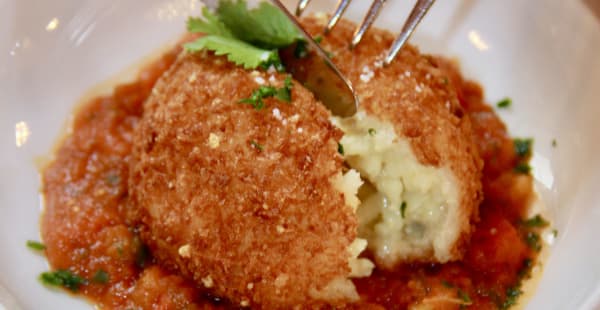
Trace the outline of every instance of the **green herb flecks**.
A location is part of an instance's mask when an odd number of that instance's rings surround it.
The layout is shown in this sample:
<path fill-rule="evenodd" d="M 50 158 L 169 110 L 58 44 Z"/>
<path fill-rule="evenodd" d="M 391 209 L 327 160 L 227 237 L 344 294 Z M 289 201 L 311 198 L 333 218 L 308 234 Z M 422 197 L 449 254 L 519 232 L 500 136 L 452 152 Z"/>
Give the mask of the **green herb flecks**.
<path fill-rule="evenodd" d="M 514 171 L 521 174 L 529 174 L 531 170 L 531 168 L 528 163 L 520 162 L 522 163 L 518 163 L 514 168 Z"/>
<path fill-rule="evenodd" d="M 368 133 L 370 136 L 374 136 L 376 134 L 376 130 L 374 128 L 370 128 L 368 129 Z"/>
<path fill-rule="evenodd" d="M 556 139 L 552 139 L 551 145 L 553 146 L 551 147 L 556 147 L 557 146 L 557 142 Z"/>
<path fill-rule="evenodd" d="M 342 155 L 343 157 L 344 153 L 344 148 L 342 144 L 338 143 L 338 153 Z"/>
<path fill-rule="evenodd" d="M 526 233 L 525 237 L 525 241 L 528 247 L 533 250 L 537 252 L 538 252 L 542 249 L 542 245 L 540 235 L 537 233 L 531 231 Z"/>
<path fill-rule="evenodd" d="M 73 292 L 77 292 L 82 285 L 87 285 L 88 281 L 85 279 L 76 275 L 70 271 L 65 269 L 48 272 L 40 273 L 40 281 L 45 284 L 50 286 L 54 286 L 63 287 Z"/>
<path fill-rule="evenodd" d="M 250 143 L 251 146 L 260 152 L 261 152 L 265 149 L 264 148 L 262 145 L 257 142 L 253 140 L 251 140 Z"/>
<path fill-rule="evenodd" d="M 291 78 L 289 76 L 285 78 L 284 84 L 281 88 L 277 88 L 273 86 L 261 86 L 253 91 L 250 97 L 242 99 L 237 102 L 251 105 L 254 109 L 259 110 L 263 109 L 265 107 L 265 103 L 263 99 L 274 97 L 282 101 L 287 103 L 291 102 L 291 90 L 293 86 Z"/>
<path fill-rule="evenodd" d="M 531 155 L 533 140 L 531 139 L 520 139 L 518 138 L 513 140 L 515 151 L 518 157 L 525 158 Z"/>
<path fill-rule="evenodd" d="M 528 227 L 532 228 L 537 227 L 545 227 L 549 225 L 549 222 L 542 217 L 542 216 L 538 214 L 533 217 L 524 221 L 523 224 Z"/>
<path fill-rule="evenodd" d="M 558 231 L 557 229 L 553 229 L 552 232 L 551 231 L 553 237 L 556 238 L 558 237 Z"/>
<path fill-rule="evenodd" d="M 407 206 L 407 204 L 404 200 L 401 204 L 400 208 L 401 216 L 404 219 L 405 218 L 405 214 Z"/>
<path fill-rule="evenodd" d="M 517 304 L 518 297 L 522 294 L 522 291 L 518 288 L 520 287 L 512 287 L 506 290 L 506 298 L 503 304 L 502 304 L 500 308 L 504 310 L 509 308 Z"/>
<path fill-rule="evenodd" d="M 99 269 L 94 275 L 92 279 L 92 282 L 100 284 L 105 284 L 109 282 L 109 274 L 105 271 L 101 269 Z"/>
<path fill-rule="evenodd" d="M 512 101 L 509 97 L 505 98 L 496 103 L 496 106 L 499 108 L 508 108 L 512 105 Z"/>
<path fill-rule="evenodd" d="M 26 243 L 27 247 L 33 250 L 38 251 L 42 251 L 46 249 L 46 246 L 42 243 L 37 241 L 29 240 Z"/>

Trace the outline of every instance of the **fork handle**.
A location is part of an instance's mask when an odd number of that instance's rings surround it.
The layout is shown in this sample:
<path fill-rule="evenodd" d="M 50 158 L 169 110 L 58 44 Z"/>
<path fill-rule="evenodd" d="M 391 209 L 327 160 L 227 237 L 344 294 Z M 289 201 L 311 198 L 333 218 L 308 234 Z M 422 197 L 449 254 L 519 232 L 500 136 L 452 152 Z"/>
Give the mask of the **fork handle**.
<path fill-rule="evenodd" d="M 389 65 L 393 60 L 397 54 L 404 45 L 408 40 L 418 25 L 429 9 L 433 4 L 436 0 L 418 0 L 413 8 L 400 33 L 392 45 L 384 61 L 384 65 Z"/>

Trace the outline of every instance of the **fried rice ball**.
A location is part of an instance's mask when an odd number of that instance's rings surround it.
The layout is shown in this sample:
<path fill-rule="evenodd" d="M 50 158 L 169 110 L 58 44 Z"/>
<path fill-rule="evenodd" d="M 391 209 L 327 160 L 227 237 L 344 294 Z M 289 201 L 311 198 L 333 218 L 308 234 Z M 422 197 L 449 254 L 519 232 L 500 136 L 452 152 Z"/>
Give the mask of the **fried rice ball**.
<path fill-rule="evenodd" d="M 265 308 L 290 308 L 297 305 L 342 304 L 358 300 L 358 295 L 349 277 L 369 275 L 373 266 L 369 260 L 355 258 L 366 246 L 366 241 L 357 239 L 356 193 L 362 181 L 354 170 L 343 173 L 343 158 L 338 152 L 338 142 L 343 133 L 330 123 L 330 113 L 300 84 L 293 82 L 290 102 L 271 97 L 264 99 L 263 106 L 254 106 L 240 101 L 261 87 L 285 88 L 286 74 L 269 71 L 248 71 L 229 63 L 226 59 L 206 52 L 193 54 L 183 53 L 171 68 L 160 78 L 144 106 L 143 115 L 135 132 L 129 187 L 131 195 L 131 205 L 128 219 L 139 228 L 141 237 L 159 263 L 192 279 L 215 295 L 225 297 L 241 306 Z"/>

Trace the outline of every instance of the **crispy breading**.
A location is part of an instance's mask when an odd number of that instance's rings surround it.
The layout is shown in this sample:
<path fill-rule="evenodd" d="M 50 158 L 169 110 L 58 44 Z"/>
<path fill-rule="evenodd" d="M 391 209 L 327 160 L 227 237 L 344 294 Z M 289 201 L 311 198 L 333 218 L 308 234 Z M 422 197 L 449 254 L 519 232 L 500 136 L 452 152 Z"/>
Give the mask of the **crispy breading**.
<path fill-rule="evenodd" d="M 338 142 L 342 133 L 329 122 L 330 113 L 305 89 L 294 81 L 291 102 L 287 103 L 274 98 L 264 99 L 265 107 L 259 110 L 240 102 L 261 85 L 283 86 L 285 74 L 244 70 L 210 53 L 184 54 L 158 82 L 144 107 L 143 116 L 135 133 L 135 142 L 129 186 L 133 201 L 129 219 L 138 225 L 143 239 L 161 264 L 177 270 L 213 292 L 243 306 L 259 305 L 264 308 L 289 307 L 299 304 L 316 304 L 324 302 L 342 303 L 358 297 L 356 293 L 335 295 L 324 288 L 334 280 L 349 283 L 348 247 L 356 237 L 357 223 L 353 209 L 346 205 L 343 194 L 335 188 L 332 179 L 342 171 L 343 159 L 338 153 Z"/>
<path fill-rule="evenodd" d="M 442 259 L 434 257 L 434 253 L 430 252 L 423 256 L 409 257 L 408 261 L 446 261 L 460 259 L 478 215 L 478 207 L 482 199 L 481 176 L 483 163 L 477 151 L 472 132 L 470 119 L 464 114 L 457 97 L 455 88 L 448 77 L 448 73 L 439 65 L 437 58 L 420 53 L 416 47 L 407 45 L 402 49 L 394 61 L 388 66 L 383 66 L 383 58 L 394 38 L 390 32 L 374 28 L 368 31 L 359 45 L 350 51 L 349 43 L 356 28 L 355 24 L 342 19 L 334 30 L 323 38 L 321 45 L 324 49 L 332 54 L 332 60 L 351 81 L 358 95 L 362 109 L 368 114 L 392 123 L 398 136 L 408 139 L 417 158 L 422 164 L 437 167 L 449 167 L 458 183 L 459 207 L 451 212 L 457 212 L 457 221 L 449 224 L 445 229 L 457 231 L 457 237 L 446 245 L 450 254 Z M 303 18 L 303 24 L 309 32 L 315 35 L 321 35 L 325 20 L 322 16 Z"/>

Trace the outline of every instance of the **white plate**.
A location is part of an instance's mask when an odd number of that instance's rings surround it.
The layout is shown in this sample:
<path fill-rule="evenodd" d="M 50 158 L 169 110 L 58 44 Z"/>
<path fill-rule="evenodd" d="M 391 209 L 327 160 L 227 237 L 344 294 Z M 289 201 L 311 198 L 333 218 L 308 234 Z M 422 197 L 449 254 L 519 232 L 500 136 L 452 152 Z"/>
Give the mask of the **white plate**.
<path fill-rule="evenodd" d="M 527 307 L 533 309 L 590 309 L 599 306 L 600 286 L 600 205 L 598 189 L 600 182 L 600 138 L 600 23 L 591 6 L 600 6 L 596 0 L 579 1 L 547 0 L 531 1 L 515 0 L 495 1 L 448 0 L 437 2 L 413 39 L 423 50 L 458 57 L 467 75 L 479 81 L 485 86 L 487 99 L 492 102 L 509 95 L 514 103 L 511 109 L 499 112 L 515 136 L 533 136 L 536 142 L 533 166 L 538 188 L 559 232 L 559 240 L 552 248 L 539 289 Z M 90 305 L 65 293 L 50 291 L 38 283 L 37 275 L 48 267 L 44 259 L 25 248 L 25 240 L 39 238 L 38 223 L 40 213 L 39 180 L 35 159 L 49 154 L 79 97 L 93 85 L 110 77 L 184 32 L 184 19 L 191 12 L 197 15 L 199 4 L 194 0 L 97 1 L 65 0 L 42 1 L 26 0 L 0 0 L 0 144 L 3 148 L 0 157 L 0 308 L 14 309 L 17 303 L 24 309 L 91 309 Z M 413 1 L 392 0 L 379 20 L 380 25 L 398 30 Z M 347 15 L 358 21 L 370 1 L 355 1 Z M 332 1 L 314 1 L 313 8 L 331 10 Z M 552 147 L 552 139 L 557 140 L 557 147 Z"/>

